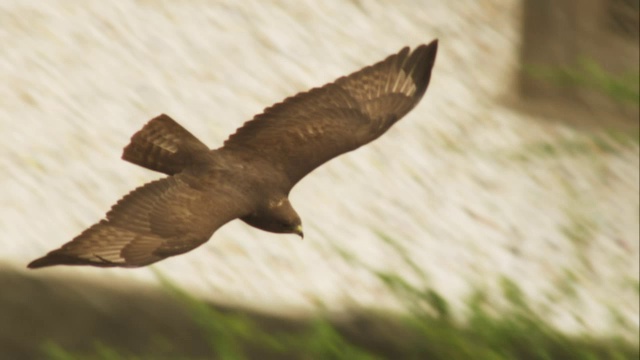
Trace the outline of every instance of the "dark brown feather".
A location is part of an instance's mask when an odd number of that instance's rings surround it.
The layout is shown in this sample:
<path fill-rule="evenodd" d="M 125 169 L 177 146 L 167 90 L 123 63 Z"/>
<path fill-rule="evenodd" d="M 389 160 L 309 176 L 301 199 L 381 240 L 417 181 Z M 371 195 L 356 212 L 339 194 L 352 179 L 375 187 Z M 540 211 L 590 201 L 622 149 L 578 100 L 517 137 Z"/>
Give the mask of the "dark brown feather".
<path fill-rule="evenodd" d="M 273 163 L 285 171 L 291 186 L 317 167 L 336 156 L 355 149 L 379 137 L 408 112 L 420 101 L 428 86 L 437 51 L 437 40 L 427 45 L 421 45 L 412 52 L 406 48 L 382 61 L 321 87 L 293 96 L 269 108 L 246 123 L 224 143 L 224 149 L 239 152 L 250 152 Z"/>

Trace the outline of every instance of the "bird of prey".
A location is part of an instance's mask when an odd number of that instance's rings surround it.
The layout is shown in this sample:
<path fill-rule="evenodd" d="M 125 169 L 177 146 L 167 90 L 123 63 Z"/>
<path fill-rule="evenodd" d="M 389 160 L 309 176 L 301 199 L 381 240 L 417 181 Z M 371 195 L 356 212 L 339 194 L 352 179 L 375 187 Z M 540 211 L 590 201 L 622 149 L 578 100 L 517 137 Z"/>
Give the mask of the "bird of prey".
<path fill-rule="evenodd" d="M 194 249 L 207 241 L 219 227 L 238 218 L 252 226 L 269 232 L 303 234 L 300 218 L 288 200 L 288 195 L 295 184 L 314 169 L 336 156 L 356 149 L 379 137 L 418 104 L 428 87 L 439 44 L 436 39 L 427 45 L 420 45 L 412 51 L 407 47 L 381 61 L 321 87 L 300 93 L 268 108 L 241 127 L 216 150 L 211 150 L 169 116 L 163 114 L 150 120 L 142 129 L 133 135 L 122 156 L 125 161 L 169 175 L 137 188 L 117 202 L 103 219 L 61 247 L 30 263 L 28 268 L 38 268 L 55 265 L 89 265 L 101 267 L 141 267 Z"/>

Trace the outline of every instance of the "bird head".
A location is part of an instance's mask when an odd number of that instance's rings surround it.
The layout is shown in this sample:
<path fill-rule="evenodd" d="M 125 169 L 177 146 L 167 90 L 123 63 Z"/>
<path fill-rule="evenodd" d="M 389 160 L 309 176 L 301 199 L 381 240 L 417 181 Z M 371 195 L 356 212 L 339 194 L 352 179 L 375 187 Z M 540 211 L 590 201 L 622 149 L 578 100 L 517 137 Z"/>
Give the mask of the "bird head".
<path fill-rule="evenodd" d="M 302 238 L 304 237 L 302 224 L 299 216 L 285 196 L 276 200 L 269 201 L 268 204 L 249 216 L 240 218 L 250 225 L 265 231 L 276 233 L 285 233 L 296 234 Z"/>

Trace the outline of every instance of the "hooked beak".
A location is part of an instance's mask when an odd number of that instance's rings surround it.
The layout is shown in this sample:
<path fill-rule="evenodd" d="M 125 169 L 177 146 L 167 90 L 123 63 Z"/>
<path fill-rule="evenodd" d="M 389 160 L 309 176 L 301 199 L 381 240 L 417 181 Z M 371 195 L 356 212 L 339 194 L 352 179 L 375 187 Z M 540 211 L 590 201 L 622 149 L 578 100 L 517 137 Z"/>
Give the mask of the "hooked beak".
<path fill-rule="evenodd" d="M 294 233 L 300 236 L 302 240 L 304 237 L 304 235 L 302 225 L 298 225 L 294 230 Z"/>

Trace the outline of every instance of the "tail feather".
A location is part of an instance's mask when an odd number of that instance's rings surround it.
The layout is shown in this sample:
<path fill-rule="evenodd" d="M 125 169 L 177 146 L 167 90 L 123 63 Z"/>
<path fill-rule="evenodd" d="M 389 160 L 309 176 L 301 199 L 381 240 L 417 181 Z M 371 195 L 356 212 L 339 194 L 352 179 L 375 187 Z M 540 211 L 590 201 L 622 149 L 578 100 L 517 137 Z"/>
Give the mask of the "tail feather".
<path fill-rule="evenodd" d="M 143 167 L 170 175 L 181 172 L 198 153 L 206 152 L 210 149 L 188 131 L 167 115 L 163 114 L 152 119 L 139 131 L 132 136 L 131 141 L 124 149 L 122 159 Z"/>

